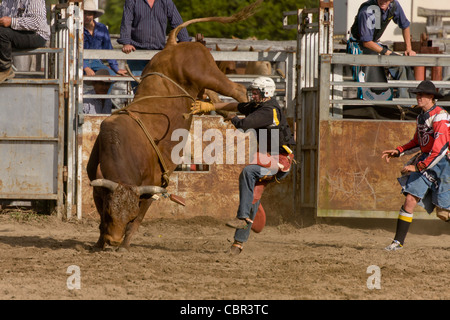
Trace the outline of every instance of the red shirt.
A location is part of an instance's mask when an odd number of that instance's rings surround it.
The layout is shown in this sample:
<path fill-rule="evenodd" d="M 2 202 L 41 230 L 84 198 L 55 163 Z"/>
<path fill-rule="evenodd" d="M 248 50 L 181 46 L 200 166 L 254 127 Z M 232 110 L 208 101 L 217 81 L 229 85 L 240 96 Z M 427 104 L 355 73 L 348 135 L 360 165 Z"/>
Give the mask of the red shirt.
<path fill-rule="evenodd" d="M 447 111 L 438 106 L 434 105 L 430 110 L 421 113 L 417 118 L 417 128 L 413 139 L 406 144 L 397 148 L 401 154 L 409 150 L 419 147 L 423 154 L 428 154 L 428 156 L 417 164 L 417 168 L 421 171 L 431 168 L 445 156 L 450 156 L 449 146 L 450 144 L 450 116 Z"/>

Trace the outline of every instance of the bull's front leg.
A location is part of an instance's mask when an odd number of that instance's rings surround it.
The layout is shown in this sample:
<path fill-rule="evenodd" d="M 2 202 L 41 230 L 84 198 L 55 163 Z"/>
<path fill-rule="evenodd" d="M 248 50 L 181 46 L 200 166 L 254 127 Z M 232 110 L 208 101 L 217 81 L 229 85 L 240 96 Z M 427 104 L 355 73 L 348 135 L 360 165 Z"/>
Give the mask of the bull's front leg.
<path fill-rule="evenodd" d="M 94 247 L 98 248 L 103 250 L 104 249 L 106 245 L 104 237 L 105 233 L 105 224 L 103 210 L 103 200 L 101 196 L 102 195 L 97 192 L 96 188 L 94 188 L 93 195 L 95 205 L 98 212 L 100 216 L 100 220 L 101 220 L 99 225 L 100 235 L 98 240 Z"/>
<path fill-rule="evenodd" d="M 102 230 L 102 223 L 101 223 L 99 228 L 100 230 L 100 235 L 98 240 L 96 244 L 95 243 L 95 248 L 98 248 L 102 250 L 106 247 L 106 244 L 104 238 L 104 232 Z"/>
<path fill-rule="evenodd" d="M 121 251 L 126 251 L 130 249 L 130 245 L 131 239 L 134 234 L 138 229 L 148 209 L 153 201 L 152 199 L 142 199 L 140 203 L 139 213 L 137 217 L 131 222 L 127 225 L 124 238 L 118 250 Z"/>

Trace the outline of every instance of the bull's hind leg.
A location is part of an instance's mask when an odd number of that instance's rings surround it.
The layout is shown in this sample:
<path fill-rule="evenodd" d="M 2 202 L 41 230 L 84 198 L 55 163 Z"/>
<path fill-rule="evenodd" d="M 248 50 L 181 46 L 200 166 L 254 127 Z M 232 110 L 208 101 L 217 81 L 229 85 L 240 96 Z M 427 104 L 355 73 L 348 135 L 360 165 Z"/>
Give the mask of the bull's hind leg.
<path fill-rule="evenodd" d="M 137 217 L 131 222 L 127 225 L 124 238 L 118 250 L 121 251 L 125 250 L 129 250 L 130 246 L 131 239 L 132 237 L 139 227 L 149 207 L 153 201 L 152 199 L 142 199 L 140 204 L 139 213 Z"/>
<path fill-rule="evenodd" d="M 248 102 L 246 87 L 241 84 L 235 83 L 228 79 L 229 78 L 218 69 L 216 70 L 212 70 L 212 72 L 208 73 L 201 79 L 205 88 L 212 90 L 225 96 L 228 96 L 233 98 L 239 102 Z"/>

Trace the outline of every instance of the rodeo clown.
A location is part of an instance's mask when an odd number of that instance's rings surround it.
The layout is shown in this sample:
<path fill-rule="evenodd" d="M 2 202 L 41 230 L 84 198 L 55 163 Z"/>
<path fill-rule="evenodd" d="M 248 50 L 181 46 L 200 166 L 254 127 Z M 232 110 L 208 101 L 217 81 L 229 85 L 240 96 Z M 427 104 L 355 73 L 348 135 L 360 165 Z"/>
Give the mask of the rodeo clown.
<path fill-rule="evenodd" d="M 410 90 L 411 94 L 416 92 L 417 106 L 423 110 L 417 117 L 417 127 L 413 139 L 404 145 L 392 150 L 383 151 L 382 156 L 388 163 L 390 158 L 413 153 L 420 150 L 418 154 L 408 161 L 401 171 L 403 176 L 399 179 L 403 193 L 406 197 L 398 217 L 395 237 L 392 243 L 384 249 L 391 251 L 401 249 L 413 217 L 413 211 L 417 204 L 423 206 L 429 214 L 436 208 L 436 215 L 445 222 L 450 222 L 450 153 L 449 149 L 450 141 L 450 115 L 442 108 L 435 104 L 435 100 L 444 97 L 437 92 L 434 84 L 430 81 L 422 81 L 416 89 Z"/>
<path fill-rule="evenodd" d="M 273 98 L 276 87 L 274 81 L 268 77 L 257 77 L 248 88 L 249 102 L 239 103 L 215 103 L 196 101 L 191 108 L 193 114 L 214 111 L 237 111 L 246 116 L 241 119 L 233 113 L 225 117 L 238 129 L 246 130 L 255 129 L 258 141 L 258 151 L 251 162 L 242 171 L 239 177 L 239 191 L 240 201 L 236 218 L 230 221 L 226 225 L 235 229 L 234 242 L 231 247 L 231 254 L 239 254 L 243 248 L 243 243 L 247 241 L 261 200 L 254 194 L 255 186 L 263 184 L 268 181 L 279 181 L 288 175 L 293 159 L 293 153 L 290 147 L 295 144 L 294 138 L 286 119 L 277 101 Z M 262 141 L 260 137 L 266 137 L 268 141 L 272 141 L 272 137 L 279 137 L 270 147 Z"/>

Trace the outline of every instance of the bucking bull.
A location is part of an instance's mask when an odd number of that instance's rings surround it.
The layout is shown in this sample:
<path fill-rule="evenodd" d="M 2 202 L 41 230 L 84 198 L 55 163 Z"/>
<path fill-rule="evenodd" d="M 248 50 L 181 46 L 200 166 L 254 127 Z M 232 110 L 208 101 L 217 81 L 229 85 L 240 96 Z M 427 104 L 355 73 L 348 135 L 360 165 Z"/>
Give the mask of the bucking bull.
<path fill-rule="evenodd" d="M 92 150 L 87 166 L 87 173 L 93 187 L 94 202 L 101 218 L 99 229 L 101 234 L 95 246 L 104 249 L 107 244 L 128 250 L 133 233 L 137 230 L 153 200 L 152 196 L 156 194 L 167 194 L 166 188 L 170 175 L 176 166 L 171 159 L 171 150 L 179 141 L 171 141 L 172 132 L 176 129 L 182 128 L 190 130 L 192 117 L 187 115 L 194 100 L 206 89 L 212 90 L 226 96 L 230 96 L 240 102 L 247 101 L 246 88 L 229 80 L 219 69 L 208 49 L 199 42 L 176 42 L 178 31 L 191 24 L 201 22 L 210 22 L 231 23 L 241 21 L 252 15 L 263 0 L 258 0 L 230 17 L 212 17 L 189 20 L 172 30 L 168 37 L 165 48 L 153 57 L 144 70 L 133 102 L 128 106 L 111 115 L 102 122 L 99 133 Z"/>

